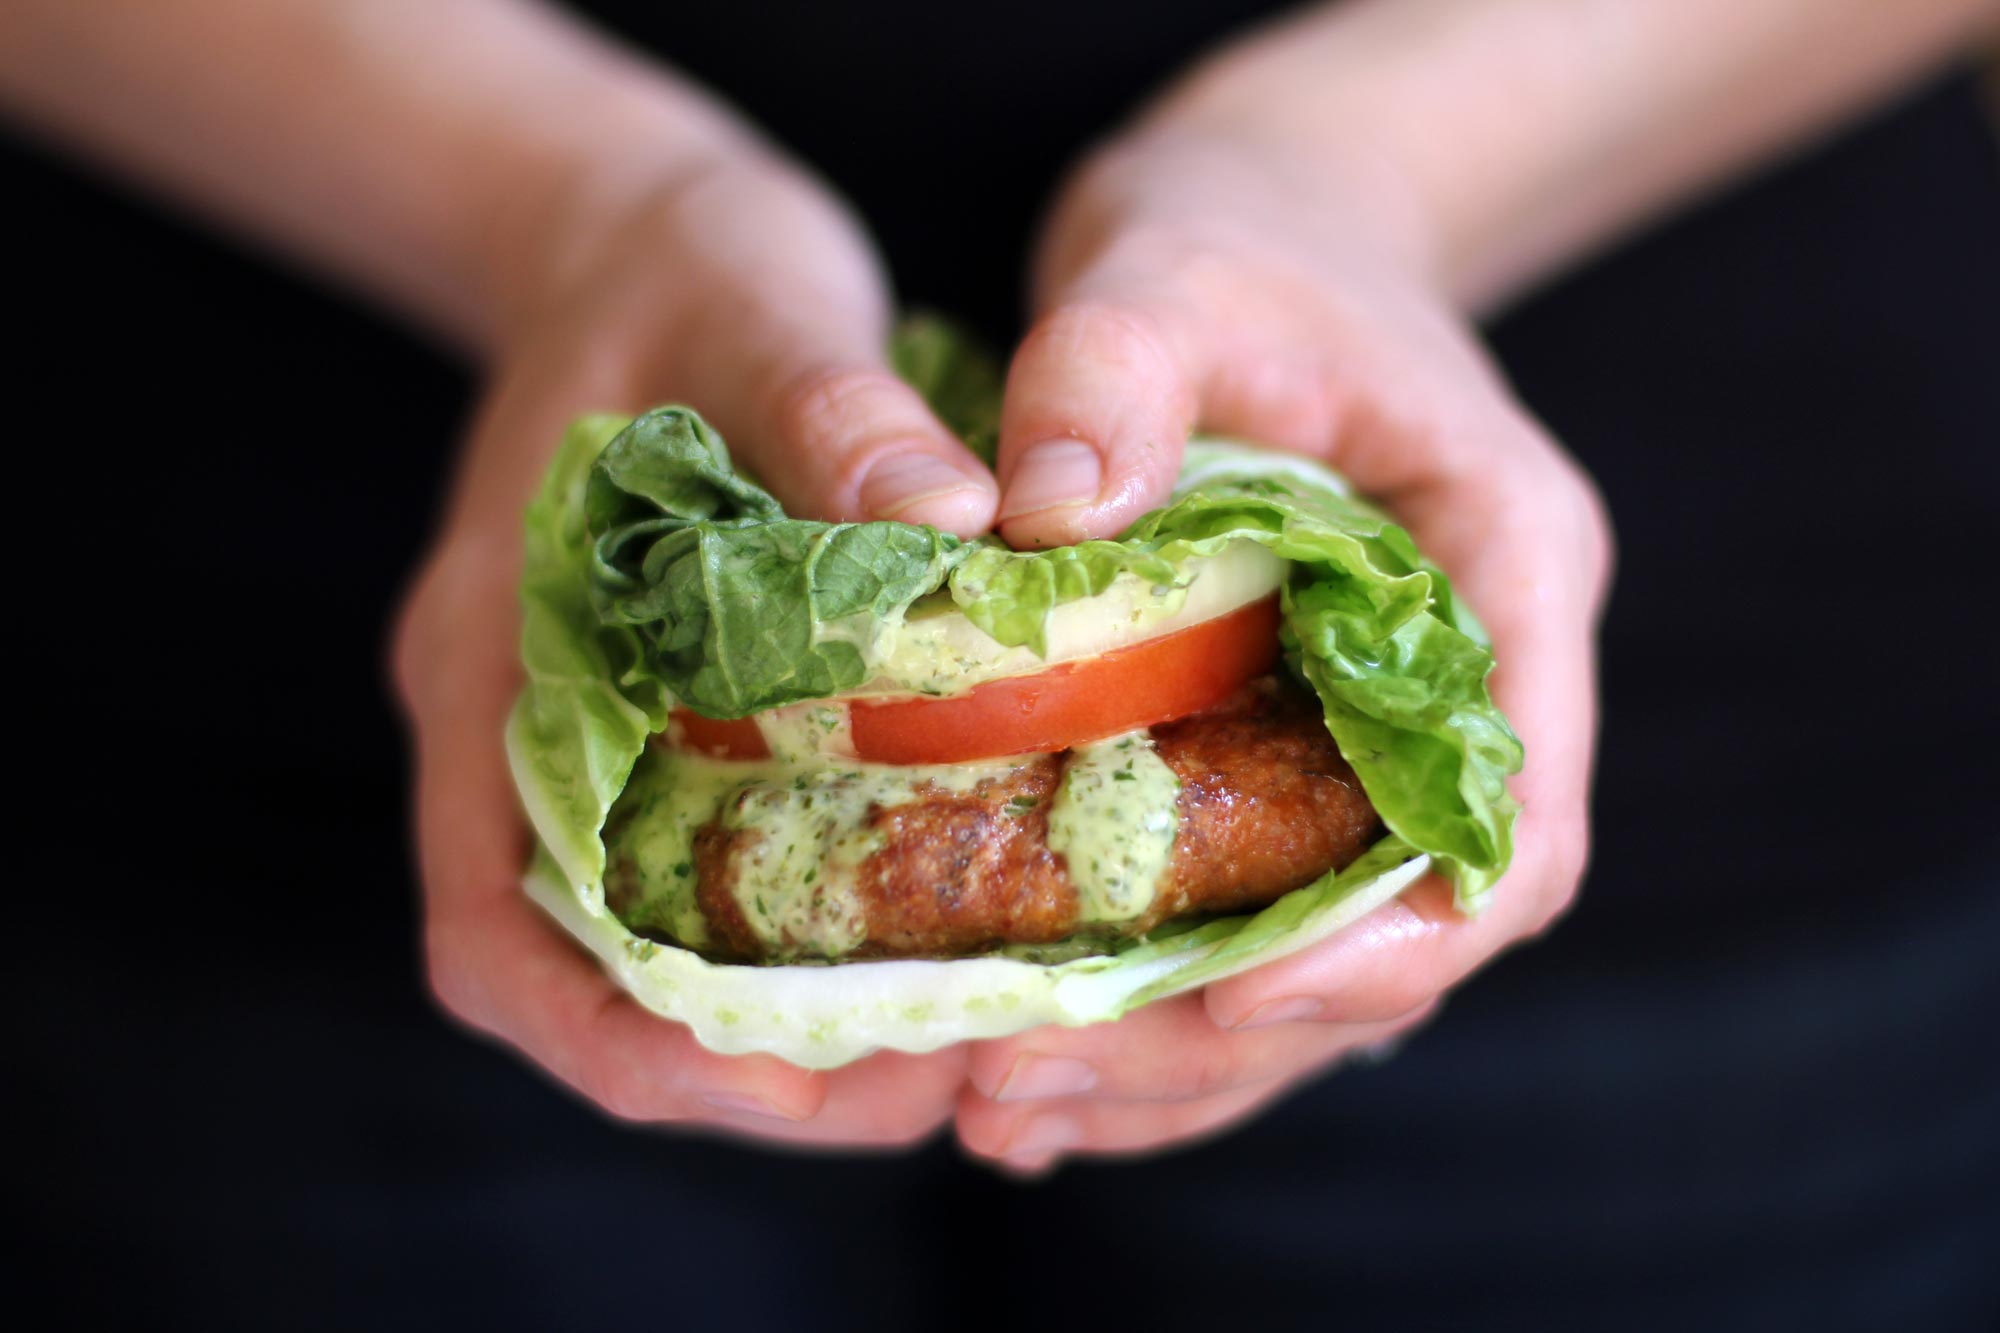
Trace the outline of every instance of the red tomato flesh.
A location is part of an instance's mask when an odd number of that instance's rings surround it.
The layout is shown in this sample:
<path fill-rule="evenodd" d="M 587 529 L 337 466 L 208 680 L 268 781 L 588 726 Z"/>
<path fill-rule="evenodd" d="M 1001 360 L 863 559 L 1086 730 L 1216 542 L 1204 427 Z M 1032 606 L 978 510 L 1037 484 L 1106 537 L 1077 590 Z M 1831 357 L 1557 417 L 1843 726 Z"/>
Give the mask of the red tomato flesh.
<path fill-rule="evenodd" d="M 754 717 L 725 720 L 712 719 L 686 709 L 674 709 L 671 718 L 680 726 L 682 746 L 712 758 L 745 760 L 770 758 L 770 753 Z"/>
<path fill-rule="evenodd" d="M 1100 655 L 1057 664 L 1042 671 L 989 681 L 954 696 L 849 700 L 850 733 L 859 759 L 886 764 L 941 764 L 1063 750 L 1112 735 L 1177 719 L 1217 705 L 1241 686 L 1270 670 L 1279 656 L 1279 603 L 1275 595 L 1211 620 Z M 717 758 L 754 759 L 770 755 L 753 719 L 718 721 L 676 709 L 686 746 Z"/>
<path fill-rule="evenodd" d="M 859 758 L 889 764 L 939 764 L 1059 750 L 1199 712 L 1223 701 L 1239 687 L 1269 670 L 1279 655 L 1279 606 L 1275 595 L 1225 615 L 1098 656 L 1072 660 L 1035 673 L 989 681 L 957 695 L 936 699 L 854 700 L 850 706 L 852 735 Z"/>

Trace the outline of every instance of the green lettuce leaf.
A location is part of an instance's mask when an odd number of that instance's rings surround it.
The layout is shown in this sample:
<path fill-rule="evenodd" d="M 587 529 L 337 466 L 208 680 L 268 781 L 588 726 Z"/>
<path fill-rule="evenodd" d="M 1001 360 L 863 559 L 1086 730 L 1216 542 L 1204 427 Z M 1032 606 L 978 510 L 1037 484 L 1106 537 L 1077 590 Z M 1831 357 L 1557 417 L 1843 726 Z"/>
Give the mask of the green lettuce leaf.
<path fill-rule="evenodd" d="M 645 414 L 611 442 L 588 479 L 586 507 L 595 541 L 589 598 L 606 625 L 629 628 L 643 648 L 621 683 L 661 688 L 702 714 L 727 719 L 858 688 L 871 677 L 866 642 L 921 598 L 944 589 L 972 622 L 1003 645 L 1043 651 L 1043 628 L 1054 607 L 1101 593 L 1122 573 L 1178 587 L 1191 560 L 1248 539 L 1295 564 L 1283 594 L 1285 647 L 1295 668 L 1320 694 L 1330 730 L 1389 828 L 1440 862 L 1467 910 L 1475 910 L 1510 859 L 1513 805 L 1504 780 L 1521 766 L 1520 746 L 1485 690 L 1492 659 L 1483 631 L 1458 602 L 1444 573 L 1420 555 L 1407 533 L 1318 465 L 1209 440 L 1189 449 L 1189 479 L 1170 504 L 1143 517 L 1117 539 L 1029 553 L 959 540 L 933 529 L 893 523 L 831 524 L 786 518 L 768 494 L 729 470 L 725 446 L 692 412 L 676 406 Z"/>
<path fill-rule="evenodd" d="M 868 677 L 863 652 L 856 640 L 836 632 L 899 615 L 916 598 L 936 588 L 968 549 L 957 538 L 934 529 L 895 523 L 831 524 L 786 518 L 769 493 L 732 471 L 723 441 L 692 410 L 669 406 L 643 415 L 610 442 L 590 473 L 584 505 L 594 543 L 588 598 L 604 624 L 628 628 L 646 648 L 626 683 L 658 683 L 702 714 L 729 719 L 854 688 Z"/>
<path fill-rule="evenodd" d="M 626 418 L 589 415 L 570 426 L 539 492 L 525 513 L 521 654 L 528 681 L 512 712 L 506 739 L 516 782 L 541 841 L 576 885 L 601 885 L 605 854 L 599 833 L 649 734 L 665 728 L 670 700 L 656 682 L 632 671 L 643 653 L 633 630 L 604 624 L 590 603 L 593 548 L 585 513 L 587 483 L 608 442 L 627 426 Z"/>
<path fill-rule="evenodd" d="M 1143 1004 L 1187 991 L 1309 947 L 1388 901 L 1421 877 L 1431 862 L 1391 835 L 1342 872 L 1295 891 L 1255 915 L 1222 919 L 1115 954 L 1048 965 L 995 956 L 945 962 L 913 960 L 765 967 L 712 963 L 693 952 L 634 935 L 605 907 L 601 893 L 575 884 L 550 847 L 539 851 L 526 879 L 526 890 L 600 960 L 625 989 L 653 1012 L 688 1025 L 705 1047 L 726 1054 L 769 1053 L 806 1068 L 833 1068 L 882 1048 L 923 1053 L 962 1041 L 996 1038 L 1050 1023 L 1074 1026 L 1113 1020 Z"/>

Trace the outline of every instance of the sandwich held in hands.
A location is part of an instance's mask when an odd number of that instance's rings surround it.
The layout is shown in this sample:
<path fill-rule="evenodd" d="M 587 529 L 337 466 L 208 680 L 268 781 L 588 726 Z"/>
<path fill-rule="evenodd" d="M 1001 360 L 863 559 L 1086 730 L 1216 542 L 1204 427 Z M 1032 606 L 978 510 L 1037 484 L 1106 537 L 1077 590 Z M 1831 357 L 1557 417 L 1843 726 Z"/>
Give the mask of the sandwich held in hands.
<path fill-rule="evenodd" d="M 541 844 L 529 887 L 641 1001 L 723 1052 L 768 1051 L 808 1067 L 832 1067 L 879 1047 L 918 1051 L 1049 1023 L 1095 1022 L 1305 947 L 1438 868 L 1472 911 L 1508 863 L 1519 745 L 1483 685 L 1492 662 L 1480 627 L 1402 531 L 1316 463 L 1216 441 L 1190 444 L 1173 499 L 1114 539 L 1026 553 L 900 523 L 831 524 L 787 517 L 693 411 L 673 407 L 575 425 L 529 514 L 523 652 L 529 678 L 507 738 L 517 781 Z M 947 418 L 979 443 L 979 408 L 928 386 Z"/>

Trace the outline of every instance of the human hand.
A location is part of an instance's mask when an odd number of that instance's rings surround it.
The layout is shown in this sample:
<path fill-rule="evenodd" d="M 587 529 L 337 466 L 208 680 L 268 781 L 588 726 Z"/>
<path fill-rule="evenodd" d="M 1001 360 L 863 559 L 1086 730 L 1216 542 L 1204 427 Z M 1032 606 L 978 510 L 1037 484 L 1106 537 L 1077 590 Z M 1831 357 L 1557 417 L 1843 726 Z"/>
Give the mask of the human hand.
<path fill-rule="evenodd" d="M 1306 1076 L 1419 1023 L 1459 979 L 1554 920 L 1573 896 L 1587 856 L 1586 800 L 1594 729 L 1594 631 L 1611 560 L 1608 525 L 1589 481 L 1511 397 L 1467 322 L 1421 273 L 1420 250 L 1389 218 L 1395 191 L 1287 161 L 1282 147 L 1253 137 L 1177 129 L 1169 117 L 1087 166 L 1053 213 L 1035 285 L 1040 316 L 1017 352 L 1009 376 L 1000 443 L 1001 533 L 1018 548 L 1112 534 L 1166 496 L 1190 429 L 1258 441 L 1327 459 L 1401 520 L 1491 629 L 1497 663 L 1491 688 L 1526 745 L 1526 768 L 1511 788 L 1522 803 L 1514 862 L 1483 915 L 1465 919 L 1436 875 L 1318 947 L 1101 1026 L 1041 1029 L 974 1047 L 956 1130 L 969 1151 L 1030 1170 L 1066 1153 L 1126 1153 L 1184 1142 L 1250 1115 Z"/>
<path fill-rule="evenodd" d="M 857 228 L 834 202 L 789 168 L 746 150 L 625 198 L 613 217 L 572 214 L 559 228 L 532 234 L 507 269 L 522 286 L 507 302 L 517 313 L 469 438 L 444 527 L 404 606 L 395 646 L 395 681 L 417 739 L 416 817 L 430 983 L 443 1005 L 465 1023 L 510 1044 L 613 1115 L 814 1144 L 898 1144 L 925 1136 L 949 1118 L 965 1069 L 962 1049 L 921 1057 L 883 1053 L 830 1074 L 808 1072 L 767 1056 L 727 1057 L 705 1050 L 686 1028 L 645 1013 L 525 897 L 520 884 L 531 844 L 502 750 L 503 723 L 521 683 L 518 657 L 521 514 L 570 418 L 581 412 L 687 401 L 716 422 L 790 509 L 834 518 L 897 517 L 971 534 L 988 526 L 996 497 L 992 478 L 881 363 L 890 306 L 878 268 Z"/>

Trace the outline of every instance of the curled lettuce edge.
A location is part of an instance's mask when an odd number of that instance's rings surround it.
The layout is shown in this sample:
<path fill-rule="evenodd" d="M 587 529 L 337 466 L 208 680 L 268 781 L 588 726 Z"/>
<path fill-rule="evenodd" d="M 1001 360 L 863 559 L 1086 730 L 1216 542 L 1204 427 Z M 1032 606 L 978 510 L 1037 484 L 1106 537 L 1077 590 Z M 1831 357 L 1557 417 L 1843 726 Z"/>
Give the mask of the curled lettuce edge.
<path fill-rule="evenodd" d="M 1045 1024 L 1078 1025 L 1109 1021 L 1153 1000 L 1193 989 L 1308 948 L 1396 896 L 1432 868 L 1432 858 L 1392 831 L 1354 863 L 1282 898 L 1256 914 L 1219 919 L 1111 954 L 1046 965 L 998 956 L 945 961 L 907 960 L 765 966 L 714 963 L 689 950 L 634 934 L 604 904 L 602 823 L 650 734 L 665 726 L 666 696 L 633 692 L 628 659 L 638 648 L 632 632 L 601 626 L 578 591 L 587 577 L 593 546 L 581 518 L 590 465 L 625 419 L 595 416 L 574 425 L 528 513 L 522 652 L 529 679 L 506 726 L 508 762 L 539 842 L 524 887 L 645 1009 L 690 1027 L 703 1045 L 722 1054 L 770 1053 L 807 1069 L 833 1068 L 883 1048 L 921 1054 L 963 1040 L 996 1038 Z M 1243 453 L 1228 441 L 1191 444 L 1190 457 L 1210 477 L 1284 473 L 1345 494 L 1341 479 L 1314 464 Z M 1460 894 L 1461 907 L 1477 909 L 1498 870 Z M 1503 798 L 1498 811 L 1503 849 L 1512 806 Z M 1483 637 L 1460 605 L 1456 618 L 1477 640 Z"/>
<path fill-rule="evenodd" d="M 710 962 L 691 951 L 635 936 L 609 910 L 597 885 L 571 885 L 546 850 L 538 854 L 524 883 L 530 895 L 601 961 L 623 988 L 648 1010 L 690 1027 L 703 1046 L 722 1054 L 768 1053 L 808 1069 L 835 1068 L 883 1048 L 921 1054 L 961 1041 L 1002 1037 L 1047 1023 L 1074 1026 L 1110 1021 L 1148 1002 L 1192 989 L 1307 948 L 1393 898 L 1424 874 L 1430 861 L 1390 837 L 1346 870 L 1292 893 L 1252 917 L 1226 919 L 1119 954 L 1045 965 L 996 956 L 946 961 L 908 960 L 768 967 Z"/>

